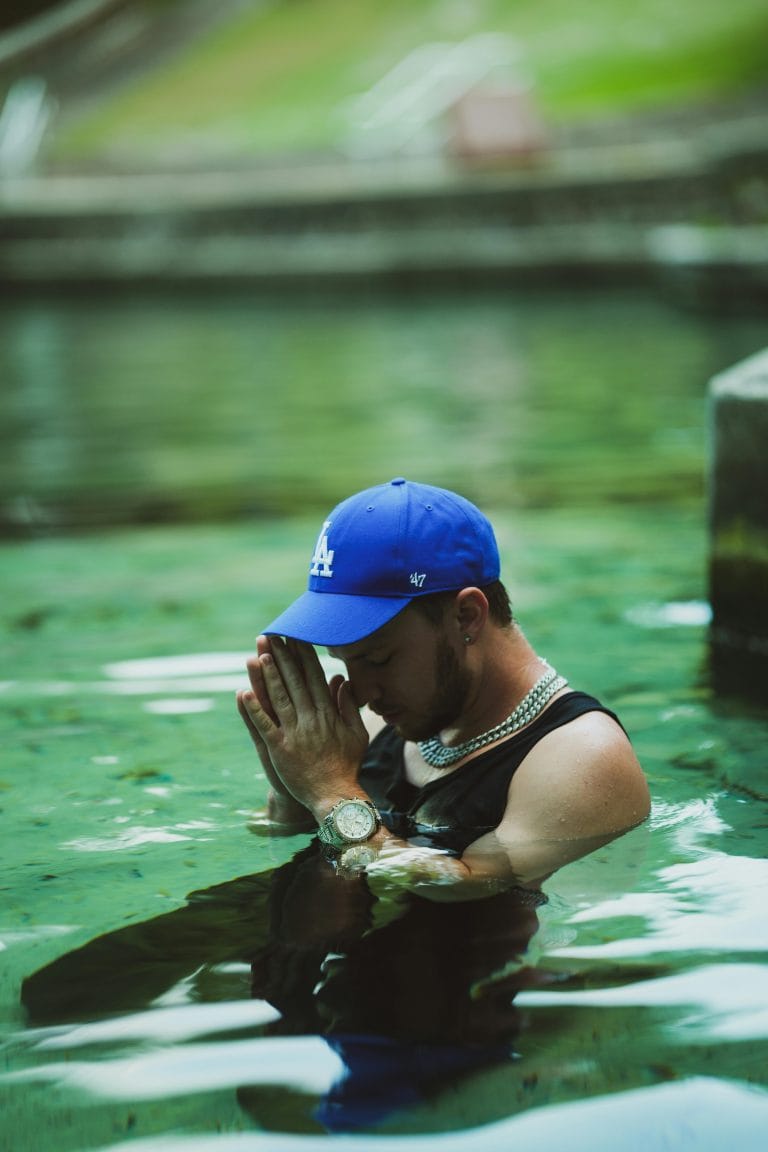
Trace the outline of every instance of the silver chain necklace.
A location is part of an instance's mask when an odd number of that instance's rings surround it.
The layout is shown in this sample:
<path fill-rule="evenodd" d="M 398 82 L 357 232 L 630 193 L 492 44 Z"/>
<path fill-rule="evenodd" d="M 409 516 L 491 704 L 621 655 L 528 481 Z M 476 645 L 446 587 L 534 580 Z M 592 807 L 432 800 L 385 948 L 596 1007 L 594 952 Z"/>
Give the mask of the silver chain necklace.
<path fill-rule="evenodd" d="M 484 733 L 456 746 L 445 746 L 437 736 L 418 742 L 419 753 L 431 767 L 446 767 L 452 765 L 470 753 L 486 745 L 509 735 L 523 727 L 539 715 L 551 698 L 567 684 L 567 680 L 557 674 L 555 670 L 547 664 L 547 671 L 535 684 L 511 714 L 504 720 Z"/>

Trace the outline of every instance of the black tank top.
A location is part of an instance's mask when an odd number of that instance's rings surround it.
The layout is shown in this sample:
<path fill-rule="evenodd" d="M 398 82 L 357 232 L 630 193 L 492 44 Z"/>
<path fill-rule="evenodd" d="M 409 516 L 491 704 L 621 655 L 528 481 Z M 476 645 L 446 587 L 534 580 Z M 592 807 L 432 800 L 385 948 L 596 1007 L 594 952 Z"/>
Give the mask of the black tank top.
<path fill-rule="evenodd" d="M 360 782 L 379 809 L 385 826 L 395 834 L 416 843 L 446 849 L 459 856 L 476 839 L 499 825 L 507 804 L 509 784 L 516 769 L 531 750 L 544 736 L 585 713 L 595 711 L 603 712 L 619 723 L 618 718 L 593 697 L 581 692 L 571 692 L 556 700 L 528 727 L 453 771 L 437 777 L 422 787 L 410 784 L 405 778 L 404 741 L 391 727 L 384 728 L 371 742 L 360 772 Z"/>

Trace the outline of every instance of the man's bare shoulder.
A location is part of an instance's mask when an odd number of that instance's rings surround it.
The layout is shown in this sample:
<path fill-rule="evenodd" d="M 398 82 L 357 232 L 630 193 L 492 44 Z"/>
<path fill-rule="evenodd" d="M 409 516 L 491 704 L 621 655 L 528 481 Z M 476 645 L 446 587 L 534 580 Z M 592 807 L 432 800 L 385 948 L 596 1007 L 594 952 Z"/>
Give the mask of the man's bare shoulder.
<path fill-rule="evenodd" d="M 622 728 L 607 714 L 595 711 L 585 713 L 542 738 L 525 759 L 512 779 L 504 822 L 526 827 L 530 835 L 575 837 L 604 835 L 623 831 L 643 821 L 648 815 L 650 803 L 647 781 L 629 740 Z"/>

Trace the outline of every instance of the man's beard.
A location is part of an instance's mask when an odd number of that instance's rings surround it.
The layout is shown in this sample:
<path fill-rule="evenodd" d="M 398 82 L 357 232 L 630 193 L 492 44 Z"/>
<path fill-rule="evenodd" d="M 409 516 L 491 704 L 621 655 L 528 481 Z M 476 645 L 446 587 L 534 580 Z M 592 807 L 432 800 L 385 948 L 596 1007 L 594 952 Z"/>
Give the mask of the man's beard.
<path fill-rule="evenodd" d="M 443 729 L 453 725 L 464 710 L 471 682 L 470 673 L 460 663 L 452 647 L 444 638 L 440 636 L 435 655 L 434 672 L 435 690 L 432 698 L 422 715 L 407 726 L 397 726 L 400 733 L 407 741 L 418 742 L 437 735 Z"/>

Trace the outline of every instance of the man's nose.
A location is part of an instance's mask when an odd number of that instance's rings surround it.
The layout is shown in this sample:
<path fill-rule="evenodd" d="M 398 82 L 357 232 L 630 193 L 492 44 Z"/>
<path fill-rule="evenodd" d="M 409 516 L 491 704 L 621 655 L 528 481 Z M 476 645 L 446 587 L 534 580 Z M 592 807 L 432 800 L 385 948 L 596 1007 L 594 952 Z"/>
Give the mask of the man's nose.
<path fill-rule="evenodd" d="M 348 670 L 348 677 L 357 706 L 361 708 L 366 705 L 374 706 L 379 695 L 379 691 L 376 684 L 375 677 L 370 672 L 360 669 Z"/>

